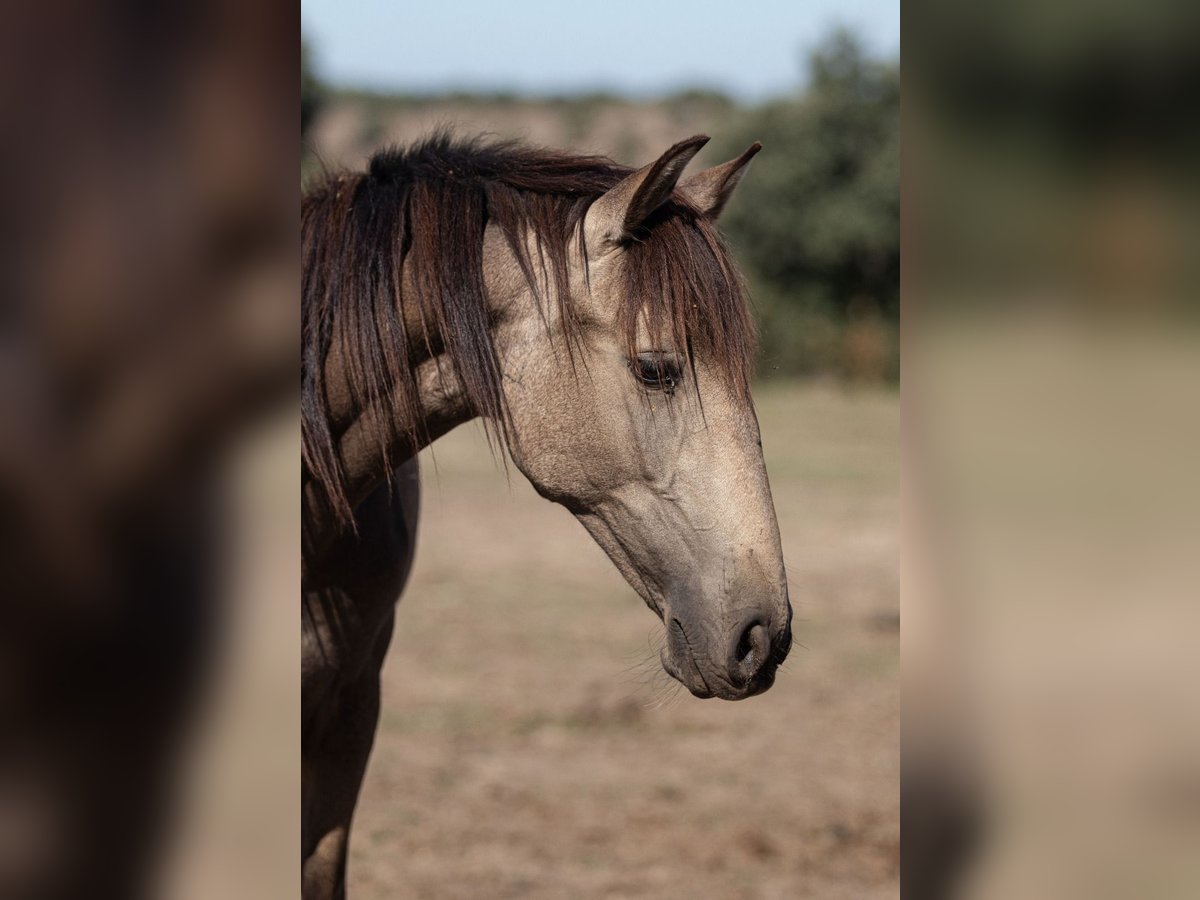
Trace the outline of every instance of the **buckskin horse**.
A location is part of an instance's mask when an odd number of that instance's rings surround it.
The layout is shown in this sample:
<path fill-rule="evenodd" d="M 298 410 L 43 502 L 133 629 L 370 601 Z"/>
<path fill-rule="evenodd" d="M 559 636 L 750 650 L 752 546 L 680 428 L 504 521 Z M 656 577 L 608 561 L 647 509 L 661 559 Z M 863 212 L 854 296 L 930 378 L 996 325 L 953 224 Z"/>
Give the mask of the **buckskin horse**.
<path fill-rule="evenodd" d="M 708 138 L 685 139 L 637 171 L 600 158 L 439 134 L 409 149 L 379 152 L 364 173 L 326 175 L 302 197 L 303 693 L 303 894 L 309 900 L 343 896 L 350 824 L 380 711 L 379 673 L 414 550 L 419 501 L 416 453 L 460 423 L 482 416 L 497 451 L 503 449 L 540 494 L 574 514 L 666 627 L 662 667 L 698 697 L 745 698 L 768 689 L 791 644 L 791 614 L 779 537 L 749 385 L 754 334 L 740 278 L 714 223 L 760 146 L 681 181 L 683 170 Z"/>

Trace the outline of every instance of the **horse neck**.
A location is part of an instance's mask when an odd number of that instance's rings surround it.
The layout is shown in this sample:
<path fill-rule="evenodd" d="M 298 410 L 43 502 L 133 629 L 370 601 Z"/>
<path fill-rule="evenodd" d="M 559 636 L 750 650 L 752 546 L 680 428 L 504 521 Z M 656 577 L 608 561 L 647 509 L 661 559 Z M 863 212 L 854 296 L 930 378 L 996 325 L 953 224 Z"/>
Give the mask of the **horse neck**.
<path fill-rule="evenodd" d="M 346 423 L 338 441 L 351 506 L 355 506 L 364 499 L 397 468 L 435 440 L 476 415 L 467 402 L 452 366 L 442 354 L 431 356 L 426 350 L 412 362 L 423 419 L 413 429 L 388 426 L 405 418 L 405 411 L 385 401 L 363 406 L 344 398 L 347 405 L 336 418 Z M 340 365 L 340 360 L 332 359 L 332 365 Z"/>
<path fill-rule="evenodd" d="M 361 404 L 350 389 L 348 360 L 342 356 L 337 320 L 325 371 L 326 393 L 351 507 L 356 507 L 396 469 L 442 435 L 477 416 L 444 349 L 444 335 L 432 333 L 426 341 L 421 315 L 417 308 L 417 293 L 406 266 L 401 294 L 401 316 L 408 336 L 407 359 L 416 383 L 421 421 L 409 423 L 408 413 L 400 402 Z M 502 359 L 510 352 L 521 353 L 519 329 L 505 327 L 521 320 L 533 309 L 524 277 L 503 237 L 490 226 L 484 240 L 483 257 L 490 334 Z M 321 503 L 315 502 L 309 508 L 317 530 L 321 532 Z"/>
<path fill-rule="evenodd" d="M 348 388 L 346 361 L 337 349 L 341 344 L 335 339 L 325 367 L 334 421 L 339 422 L 339 447 L 352 506 L 366 498 L 389 474 L 439 437 L 478 415 L 468 400 L 457 373 L 444 349 L 446 336 L 435 333 L 426 338 L 416 299 L 417 293 L 406 272 L 401 297 L 401 314 L 408 337 L 407 356 L 416 382 L 421 418 L 415 427 L 389 428 L 389 422 L 408 426 L 407 413 L 399 404 L 376 403 L 364 406 L 357 402 Z M 527 286 L 512 254 L 501 236 L 489 227 L 484 244 L 484 276 L 487 287 L 489 330 L 497 344 L 512 342 L 497 333 L 526 307 Z M 409 435 L 417 435 L 415 446 Z M 381 442 L 380 435 L 390 436 Z"/>

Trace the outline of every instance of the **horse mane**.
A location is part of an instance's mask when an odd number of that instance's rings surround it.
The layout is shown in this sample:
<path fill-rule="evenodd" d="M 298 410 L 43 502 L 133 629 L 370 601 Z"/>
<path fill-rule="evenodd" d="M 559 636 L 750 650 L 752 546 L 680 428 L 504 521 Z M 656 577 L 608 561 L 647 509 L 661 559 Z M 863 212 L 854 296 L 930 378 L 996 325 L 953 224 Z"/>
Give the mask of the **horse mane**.
<path fill-rule="evenodd" d="M 509 142 L 457 139 L 444 131 L 406 149 L 392 148 L 374 154 L 365 173 L 326 173 L 304 192 L 301 203 L 302 289 L 302 456 L 305 477 L 341 525 L 352 527 L 353 517 L 327 396 L 326 359 L 337 340 L 353 402 L 359 407 L 385 402 L 397 415 L 385 417 L 372 436 L 384 449 L 400 439 L 416 450 L 425 443 L 415 365 L 422 359 L 443 353 L 460 381 L 470 406 L 505 442 L 511 437 L 498 360 L 491 338 L 484 277 L 483 237 L 488 223 L 499 227 L 539 305 L 544 302 L 543 285 L 553 286 L 572 359 L 578 348 L 569 282 L 569 250 L 573 240 L 582 241 L 584 216 L 593 201 L 633 170 L 603 157 L 573 155 Z M 666 336 L 694 362 L 694 353 L 722 371 L 735 391 L 747 392 L 755 337 L 741 282 L 713 223 L 676 192 L 625 248 L 621 322 L 630 357 L 634 358 L 639 314 L 656 340 Z M 421 327 L 414 335 L 402 314 L 405 302 L 413 305 Z M 525 236 L 535 235 L 537 251 L 529 253 Z"/>

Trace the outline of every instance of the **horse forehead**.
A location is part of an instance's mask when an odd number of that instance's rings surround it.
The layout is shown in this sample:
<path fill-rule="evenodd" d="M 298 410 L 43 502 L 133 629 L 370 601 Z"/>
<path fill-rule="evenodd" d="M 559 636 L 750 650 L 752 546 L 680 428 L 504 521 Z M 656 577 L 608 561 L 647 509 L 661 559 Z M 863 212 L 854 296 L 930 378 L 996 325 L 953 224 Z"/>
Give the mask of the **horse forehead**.
<path fill-rule="evenodd" d="M 485 277 L 489 284 L 499 283 L 526 286 L 525 277 L 517 257 L 499 227 L 490 223 L 485 229 L 482 247 L 482 261 Z M 526 236 L 527 243 L 526 252 L 532 251 L 532 258 L 536 259 L 536 243 L 531 234 Z"/>

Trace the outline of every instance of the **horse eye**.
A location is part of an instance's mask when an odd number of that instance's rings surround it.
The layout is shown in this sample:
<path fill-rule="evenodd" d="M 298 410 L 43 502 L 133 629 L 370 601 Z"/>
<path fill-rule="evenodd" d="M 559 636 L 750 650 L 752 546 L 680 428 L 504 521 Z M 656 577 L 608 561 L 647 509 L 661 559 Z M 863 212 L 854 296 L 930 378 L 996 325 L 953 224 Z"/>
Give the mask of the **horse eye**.
<path fill-rule="evenodd" d="M 668 394 L 673 393 L 680 379 L 680 371 L 676 361 L 661 353 L 645 353 L 639 355 L 633 362 L 632 369 L 638 380 L 647 388 L 666 391 Z"/>

